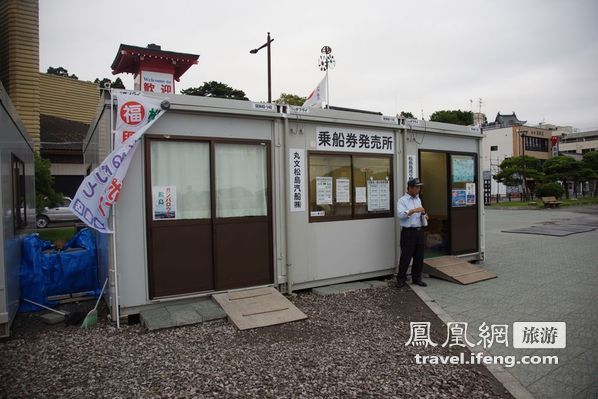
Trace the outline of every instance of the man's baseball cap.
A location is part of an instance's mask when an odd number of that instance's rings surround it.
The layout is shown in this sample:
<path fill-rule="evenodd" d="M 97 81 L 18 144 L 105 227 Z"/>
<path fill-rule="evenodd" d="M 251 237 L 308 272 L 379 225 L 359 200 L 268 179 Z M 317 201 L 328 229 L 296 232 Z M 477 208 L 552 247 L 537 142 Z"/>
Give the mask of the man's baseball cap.
<path fill-rule="evenodd" d="M 417 178 L 411 178 L 413 179 L 409 179 L 407 185 L 409 187 L 419 186 L 423 186 L 423 183 Z"/>

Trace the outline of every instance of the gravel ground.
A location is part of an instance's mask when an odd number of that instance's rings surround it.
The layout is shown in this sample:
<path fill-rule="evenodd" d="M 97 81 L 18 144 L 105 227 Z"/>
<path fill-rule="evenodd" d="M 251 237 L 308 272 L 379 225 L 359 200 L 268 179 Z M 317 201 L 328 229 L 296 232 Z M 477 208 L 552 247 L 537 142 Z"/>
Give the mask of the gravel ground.
<path fill-rule="evenodd" d="M 460 350 L 444 348 L 417 348 L 404 346 L 410 336 L 409 321 L 432 321 L 432 341 L 443 343 L 446 337 L 446 328 L 409 288 L 388 287 L 323 297 L 304 292 L 290 298 L 309 318 L 303 321 L 241 332 L 225 320 L 147 333 L 139 325 L 125 326 L 119 331 L 101 315 L 98 326 L 89 330 L 63 326 L 41 326 L 33 315 L 20 315 L 16 321 L 12 337 L 0 343 L 0 398 L 74 398 L 89 397 L 122 398 L 186 397 L 309 398 L 388 398 L 512 398 L 484 367 L 457 365 L 415 365 L 414 354 L 458 354 Z"/>

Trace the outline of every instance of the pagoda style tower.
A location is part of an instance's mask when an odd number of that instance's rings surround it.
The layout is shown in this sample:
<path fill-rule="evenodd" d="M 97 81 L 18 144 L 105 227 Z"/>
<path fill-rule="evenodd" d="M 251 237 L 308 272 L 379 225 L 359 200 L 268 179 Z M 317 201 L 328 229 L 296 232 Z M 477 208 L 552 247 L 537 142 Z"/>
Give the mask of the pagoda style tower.
<path fill-rule="evenodd" d="M 121 73 L 130 73 L 134 74 L 135 84 L 134 90 L 146 92 L 155 93 L 171 94 L 175 92 L 175 81 L 180 81 L 180 77 L 193 65 L 198 64 L 199 55 L 167 51 L 161 50 L 161 46 L 154 44 L 150 44 L 145 48 L 121 44 L 117 54 L 111 66 L 113 75 Z"/>

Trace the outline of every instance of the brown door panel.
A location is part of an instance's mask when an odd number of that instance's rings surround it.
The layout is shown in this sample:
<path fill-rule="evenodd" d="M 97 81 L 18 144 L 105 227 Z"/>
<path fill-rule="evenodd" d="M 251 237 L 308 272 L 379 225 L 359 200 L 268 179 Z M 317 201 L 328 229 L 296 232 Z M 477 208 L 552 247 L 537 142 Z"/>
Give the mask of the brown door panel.
<path fill-rule="evenodd" d="M 216 223 L 214 241 L 216 264 L 216 289 L 221 290 L 268 284 L 273 282 L 273 271 L 270 225 L 270 220 L 233 223 L 230 219 L 223 223 Z"/>
<path fill-rule="evenodd" d="M 150 267 L 150 277 L 151 297 L 158 297 L 184 294 L 214 290 L 211 224 L 171 224 L 162 226 L 152 226 L 151 247 L 149 253 L 153 255 L 149 261 Z"/>
<path fill-rule="evenodd" d="M 478 216 L 478 211 L 477 207 L 465 207 L 461 208 L 451 208 L 451 253 L 456 255 L 461 254 L 477 252 L 478 250 L 478 228 L 477 224 Z"/>

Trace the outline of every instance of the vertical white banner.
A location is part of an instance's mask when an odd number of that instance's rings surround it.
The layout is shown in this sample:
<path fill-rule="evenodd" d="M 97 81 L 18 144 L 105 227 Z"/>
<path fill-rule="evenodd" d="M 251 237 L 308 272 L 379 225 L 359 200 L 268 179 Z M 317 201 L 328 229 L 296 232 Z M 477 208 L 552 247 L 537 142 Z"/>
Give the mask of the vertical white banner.
<path fill-rule="evenodd" d="M 417 156 L 415 155 L 408 155 L 407 158 L 407 180 L 409 180 L 418 177 L 417 166 L 418 168 L 417 161 Z"/>
<path fill-rule="evenodd" d="M 160 106 L 161 100 L 145 97 L 141 92 L 125 91 L 115 91 L 114 95 L 118 104 L 117 112 L 115 116 L 117 137 L 126 137 L 120 145 L 115 143 L 115 147 L 102 163 L 85 178 L 78 189 L 69 207 L 71 211 L 90 227 L 102 233 L 113 233 L 108 226 L 108 219 L 112 206 L 118 199 L 128 168 L 142 136 L 145 132 L 163 113 Z"/>
<path fill-rule="evenodd" d="M 305 211 L 305 198 L 306 194 L 305 185 L 305 149 L 295 149 L 291 148 L 289 151 L 289 179 L 290 211 L 293 212 Z"/>

